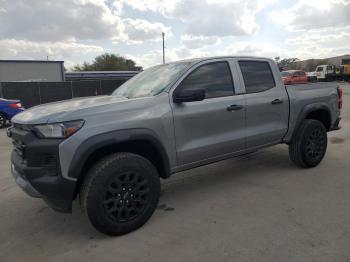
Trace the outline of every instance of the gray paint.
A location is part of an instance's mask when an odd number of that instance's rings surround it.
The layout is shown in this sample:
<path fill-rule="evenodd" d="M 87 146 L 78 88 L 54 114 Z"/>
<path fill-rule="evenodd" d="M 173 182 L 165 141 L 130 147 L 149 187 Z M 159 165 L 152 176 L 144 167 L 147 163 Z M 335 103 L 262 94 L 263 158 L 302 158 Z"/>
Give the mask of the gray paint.
<path fill-rule="evenodd" d="M 62 174 L 66 178 L 73 180 L 68 174 L 75 152 L 81 143 L 94 136 L 116 131 L 131 132 L 136 129 L 152 133 L 158 139 L 165 149 L 172 173 L 245 153 L 264 147 L 277 144 L 283 141 L 288 142 L 298 122 L 298 118 L 310 107 L 325 106 L 331 111 L 333 123 L 339 115 L 337 91 L 335 84 L 313 84 L 285 87 L 282 82 L 279 71 L 275 63 L 269 59 L 246 57 L 217 57 L 213 58 L 192 60 L 188 68 L 178 80 L 166 90 L 157 96 L 133 99 L 127 99 L 107 96 L 79 99 L 39 106 L 18 115 L 12 121 L 16 123 L 29 124 L 49 123 L 81 119 L 85 120 L 85 124 L 80 131 L 60 144 L 60 157 Z M 230 65 L 234 81 L 236 95 L 226 97 L 206 99 L 202 101 L 178 104 L 174 103 L 172 97 L 174 92 L 183 79 L 199 66 L 214 61 L 227 61 Z M 246 94 L 243 79 L 237 63 L 242 60 L 254 60 L 267 61 L 270 65 L 275 78 L 276 86 L 270 90 L 254 94 Z M 238 104 L 244 106 L 243 110 L 230 112 L 225 109 L 232 104 Z M 278 105 L 270 104 L 275 99 L 282 99 L 284 104 Z M 124 140 L 119 136 L 116 140 Z"/>
<path fill-rule="evenodd" d="M 63 61 L 38 61 L 32 60 L 0 60 L 0 82 L 26 81 L 64 81 L 64 74 Z"/>

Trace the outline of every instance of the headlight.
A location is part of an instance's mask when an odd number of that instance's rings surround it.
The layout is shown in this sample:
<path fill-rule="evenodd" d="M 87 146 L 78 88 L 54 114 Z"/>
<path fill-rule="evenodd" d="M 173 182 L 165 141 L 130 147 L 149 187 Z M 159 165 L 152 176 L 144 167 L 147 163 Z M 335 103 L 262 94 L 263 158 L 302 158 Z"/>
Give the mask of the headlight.
<path fill-rule="evenodd" d="M 73 121 L 67 122 L 48 124 L 40 125 L 36 125 L 34 126 L 34 130 L 37 135 L 42 138 L 67 138 L 75 133 L 83 126 L 84 122 L 83 120 L 76 120 L 78 121 Z"/>

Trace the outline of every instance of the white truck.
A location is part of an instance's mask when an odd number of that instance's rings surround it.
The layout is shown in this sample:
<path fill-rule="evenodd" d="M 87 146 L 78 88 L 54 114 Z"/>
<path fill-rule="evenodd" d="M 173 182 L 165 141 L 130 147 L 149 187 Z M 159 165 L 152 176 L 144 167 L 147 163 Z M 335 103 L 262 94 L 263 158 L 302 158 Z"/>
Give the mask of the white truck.
<path fill-rule="evenodd" d="M 332 81 L 336 80 L 336 69 L 335 65 L 318 65 L 316 69 L 316 74 L 318 82 L 319 81 Z"/>

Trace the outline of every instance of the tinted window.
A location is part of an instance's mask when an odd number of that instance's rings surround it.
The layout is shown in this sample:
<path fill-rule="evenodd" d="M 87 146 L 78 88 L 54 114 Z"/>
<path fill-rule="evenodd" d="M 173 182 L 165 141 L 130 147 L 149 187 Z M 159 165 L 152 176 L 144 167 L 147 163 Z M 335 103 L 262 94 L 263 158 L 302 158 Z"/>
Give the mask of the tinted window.
<path fill-rule="evenodd" d="M 181 84 L 181 88 L 185 88 L 189 89 L 194 88 L 201 88 L 205 89 L 206 93 L 206 98 L 212 98 L 216 97 L 229 96 L 234 94 L 234 89 L 231 74 L 228 63 L 224 62 L 218 62 L 216 63 L 212 63 L 201 66 L 189 75 Z"/>
<path fill-rule="evenodd" d="M 306 75 L 305 72 L 301 71 L 300 72 L 300 76 L 305 76 Z"/>
<path fill-rule="evenodd" d="M 286 71 L 282 71 L 281 74 L 282 77 L 287 77 L 291 75 L 290 73 Z"/>
<path fill-rule="evenodd" d="M 273 75 L 270 66 L 267 62 L 257 61 L 240 61 L 239 63 L 240 67 L 243 77 L 246 89 L 246 93 L 254 93 L 264 91 L 274 87 L 275 83 Z"/>

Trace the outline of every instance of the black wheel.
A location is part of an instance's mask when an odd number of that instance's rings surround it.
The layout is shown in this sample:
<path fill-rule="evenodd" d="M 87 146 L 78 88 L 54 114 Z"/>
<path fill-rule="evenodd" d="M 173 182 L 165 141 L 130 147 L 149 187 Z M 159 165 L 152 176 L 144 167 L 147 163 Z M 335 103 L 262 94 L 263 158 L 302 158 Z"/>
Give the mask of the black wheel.
<path fill-rule="evenodd" d="M 327 134 L 325 126 L 319 121 L 315 120 L 305 119 L 302 123 L 289 146 L 289 152 L 290 158 L 294 164 L 300 167 L 309 168 L 317 166 L 322 160 L 326 152 L 327 146 Z"/>
<path fill-rule="evenodd" d="M 99 161 L 89 172 L 83 183 L 82 189 L 80 195 L 80 203 L 82 208 L 85 212 L 93 226 L 99 231 L 108 235 L 122 235 L 130 232 L 142 226 L 152 215 L 157 207 L 160 195 L 160 179 L 157 170 L 151 162 L 139 155 L 128 153 L 118 153 L 106 157 Z"/>
<path fill-rule="evenodd" d="M 0 113 L 0 128 L 4 128 L 6 125 L 7 120 L 4 114 Z"/>

